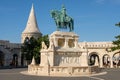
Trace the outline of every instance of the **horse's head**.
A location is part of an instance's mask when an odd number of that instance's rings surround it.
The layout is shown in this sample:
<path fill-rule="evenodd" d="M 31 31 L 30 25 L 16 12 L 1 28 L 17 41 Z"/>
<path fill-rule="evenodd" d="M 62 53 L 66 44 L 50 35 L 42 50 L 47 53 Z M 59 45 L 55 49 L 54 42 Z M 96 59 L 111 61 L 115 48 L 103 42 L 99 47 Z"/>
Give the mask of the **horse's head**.
<path fill-rule="evenodd" d="M 53 10 L 51 10 L 51 15 L 53 19 L 56 15 L 55 11 Z"/>
<path fill-rule="evenodd" d="M 52 18 L 54 18 L 59 16 L 59 12 L 55 10 L 51 10 L 51 14 Z"/>

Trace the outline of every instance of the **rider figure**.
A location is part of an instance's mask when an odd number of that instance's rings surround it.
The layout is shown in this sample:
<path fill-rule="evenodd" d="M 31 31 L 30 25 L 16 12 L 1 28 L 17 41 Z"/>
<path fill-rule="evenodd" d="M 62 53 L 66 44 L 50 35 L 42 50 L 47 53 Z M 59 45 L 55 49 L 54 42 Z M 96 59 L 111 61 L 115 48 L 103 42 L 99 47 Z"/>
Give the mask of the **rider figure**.
<path fill-rule="evenodd" d="M 66 7 L 65 9 L 64 5 L 62 5 L 61 13 L 62 13 L 61 17 L 61 21 L 64 22 L 65 22 L 66 12 Z"/>

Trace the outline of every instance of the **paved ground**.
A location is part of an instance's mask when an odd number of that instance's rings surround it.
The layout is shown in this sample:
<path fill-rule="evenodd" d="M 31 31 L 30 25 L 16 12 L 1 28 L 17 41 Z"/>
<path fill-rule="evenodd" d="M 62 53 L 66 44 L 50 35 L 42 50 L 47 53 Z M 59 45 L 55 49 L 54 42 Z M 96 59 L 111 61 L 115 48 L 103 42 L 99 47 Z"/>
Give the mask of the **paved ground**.
<path fill-rule="evenodd" d="M 107 69 L 103 70 L 109 72 L 105 75 L 98 76 L 88 77 L 51 77 L 37 76 L 24 75 L 19 72 L 27 70 L 27 68 L 19 68 L 17 69 L 4 69 L 0 70 L 0 80 L 120 80 L 120 69 Z"/>

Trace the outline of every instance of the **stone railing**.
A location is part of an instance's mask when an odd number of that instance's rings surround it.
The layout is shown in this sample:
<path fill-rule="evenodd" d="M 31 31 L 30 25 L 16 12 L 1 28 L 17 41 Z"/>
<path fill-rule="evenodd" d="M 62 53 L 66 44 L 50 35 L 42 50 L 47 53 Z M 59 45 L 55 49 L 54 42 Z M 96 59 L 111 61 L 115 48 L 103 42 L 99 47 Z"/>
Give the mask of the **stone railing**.
<path fill-rule="evenodd" d="M 37 74 L 41 71 L 42 73 L 44 68 L 45 67 L 41 66 L 29 65 L 28 68 L 28 73 L 33 74 Z"/>
<path fill-rule="evenodd" d="M 100 70 L 100 68 L 99 70 L 97 66 L 85 67 L 60 67 L 52 66 L 54 67 L 50 67 L 50 74 L 54 74 L 52 75 L 56 74 L 54 75 L 59 74 L 63 73 L 61 74 L 65 73 L 63 74 L 74 75 L 82 75 L 86 74 L 86 75 L 94 73 L 98 73 Z"/>
<path fill-rule="evenodd" d="M 84 67 L 74 67 L 60 66 L 43 66 L 45 67 L 41 66 L 29 65 L 28 68 L 28 73 L 38 75 L 48 75 L 57 76 L 61 76 L 62 74 L 62 76 L 66 75 L 70 76 L 68 75 L 74 75 L 72 76 L 77 75 L 91 75 L 91 74 L 100 72 L 100 68 L 99 70 L 98 66 L 92 66 L 86 67 L 88 66 Z"/>
<path fill-rule="evenodd" d="M 0 46 L 1 46 L 8 49 L 9 48 L 21 48 L 22 44 L 20 43 L 11 43 L 8 41 L 4 40 L 0 40 Z"/>
<path fill-rule="evenodd" d="M 81 47 L 94 48 L 110 48 L 114 46 L 112 43 L 113 42 L 80 42 L 79 45 Z"/>

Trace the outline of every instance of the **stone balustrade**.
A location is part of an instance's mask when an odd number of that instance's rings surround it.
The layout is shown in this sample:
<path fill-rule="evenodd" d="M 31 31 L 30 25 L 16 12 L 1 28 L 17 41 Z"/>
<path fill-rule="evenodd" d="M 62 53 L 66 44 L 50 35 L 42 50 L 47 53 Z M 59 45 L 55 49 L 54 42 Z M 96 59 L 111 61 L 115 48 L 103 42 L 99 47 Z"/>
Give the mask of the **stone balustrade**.
<path fill-rule="evenodd" d="M 1 40 L 0 41 L 0 46 L 4 47 L 5 48 L 21 48 L 22 44 L 20 43 L 10 43 L 9 41 Z"/>
<path fill-rule="evenodd" d="M 113 42 L 81 42 L 80 41 L 79 46 L 90 48 L 110 48 L 114 46 L 112 43 Z"/>
<path fill-rule="evenodd" d="M 100 68 L 99 70 L 98 66 L 90 66 L 78 67 L 72 66 L 74 67 L 70 66 L 69 67 L 65 66 L 46 66 L 42 67 L 44 66 L 29 65 L 28 68 L 28 73 L 36 75 L 44 75 L 42 74 L 46 75 L 57 76 L 63 75 L 61 76 L 67 75 L 65 76 L 74 75 L 72 76 L 77 75 L 90 75 L 94 73 L 95 75 L 95 73 L 99 73 L 100 72 Z"/>

